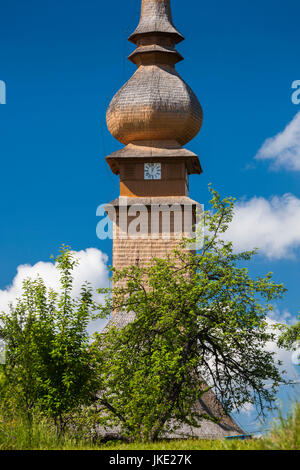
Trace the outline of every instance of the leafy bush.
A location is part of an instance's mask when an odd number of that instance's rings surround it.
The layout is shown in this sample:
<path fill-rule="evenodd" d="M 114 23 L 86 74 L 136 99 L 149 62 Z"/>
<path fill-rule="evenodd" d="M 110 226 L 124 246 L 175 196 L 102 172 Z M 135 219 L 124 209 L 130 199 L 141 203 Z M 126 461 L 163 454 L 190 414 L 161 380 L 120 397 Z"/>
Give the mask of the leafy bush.
<path fill-rule="evenodd" d="M 22 295 L 15 306 L 11 306 L 10 310 L 0 315 L 0 336 L 6 341 L 6 362 L 2 367 L 1 391 L 2 400 L 12 399 L 20 414 L 26 417 L 30 427 L 37 408 L 45 416 L 52 418 L 59 432 L 64 433 L 70 415 L 81 406 L 90 404 L 96 396 L 98 387 L 93 354 L 87 329 L 89 322 L 95 318 L 94 312 L 97 308 L 92 298 L 92 289 L 87 283 L 82 285 L 80 298 L 72 298 L 73 277 L 72 272 L 76 264 L 73 254 L 68 247 L 63 247 L 56 261 L 56 266 L 60 273 L 60 293 L 47 289 L 41 277 L 35 280 L 28 279 L 24 281 Z"/>

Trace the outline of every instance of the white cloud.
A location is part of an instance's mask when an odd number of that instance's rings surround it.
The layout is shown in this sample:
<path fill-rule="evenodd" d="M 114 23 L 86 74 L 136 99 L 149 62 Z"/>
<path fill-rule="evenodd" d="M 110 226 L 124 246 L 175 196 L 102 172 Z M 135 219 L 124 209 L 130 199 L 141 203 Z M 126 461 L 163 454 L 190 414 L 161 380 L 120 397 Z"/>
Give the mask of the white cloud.
<path fill-rule="evenodd" d="M 273 163 L 272 168 L 274 169 L 285 168 L 294 171 L 300 171 L 300 112 L 298 112 L 292 120 L 286 127 L 284 130 L 275 136 L 267 139 L 258 152 L 255 158 L 258 160 L 271 160 Z"/>
<path fill-rule="evenodd" d="M 292 315 L 286 308 L 282 312 L 275 306 L 272 311 L 269 312 L 268 316 L 270 320 L 271 321 L 288 325 L 292 325 L 297 323 L 297 317 Z"/>
<path fill-rule="evenodd" d="M 259 248 L 259 253 L 264 255 L 270 259 L 292 258 L 294 255 L 294 250 L 300 246 L 300 199 L 291 194 L 286 194 L 281 197 L 275 196 L 268 200 L 262 197 L 255 197 L 247 201 L 238 202 L 235 207 L 235 214 L 232 222 L 224 235 L 224 239 L 232 241 L 235 250 L 250 250 L 256 247 Z"/>
<path fill-rule="evenodd" d="M 102 296 L 96 293 L 96 289 L 103 287 L 108 287 L 109 275 L 107 264 L 108 259 L 107 255 L 95 248 L 89 248 L 74 253 L 74 257 L 80 262 L 74 269 L 73 274 L 74 279 L 73 292 L 74 297 L 79 296 L 81 286 L 86 280 L 90 283 L 93 289 L 94 295 L 94 299 L 99 303 L 103 300 Z M 43 279 L 47 287 L 59 291 L 59 279 L 60 275 L 54 264 L 50 262 L 38 262 L 32 266 L 27 264 L 18 266 L 16 275 L 11 284 L 4 290 L 0 290 L 0 311 L 7 310 L 9 303 L 15 303 L 16 299 L 22 295 L 22 283 L 27 278 L 36 279 L 38 275 Z M 103 320 L 97 320 L 90 325 L 89 331 L 93 332 L 97 330 L 102 329 L 106 322 Z"/>

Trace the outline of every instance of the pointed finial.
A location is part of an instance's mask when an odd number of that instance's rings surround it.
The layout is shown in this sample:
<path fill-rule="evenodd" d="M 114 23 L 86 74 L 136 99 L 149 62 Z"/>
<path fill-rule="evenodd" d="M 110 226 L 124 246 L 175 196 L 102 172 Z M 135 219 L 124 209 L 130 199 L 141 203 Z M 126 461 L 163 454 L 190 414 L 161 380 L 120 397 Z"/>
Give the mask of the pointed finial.
<path fill-rule="evenodd" d="M 173 24 L 171 11 L 170 0 L 142 0 L 141 15 L 139 25 L 129 39 L 129 40 L 136 44 L 141 36 L 157 34 L 167 35 L 172 38 L 175 44 L 180 42 L 185 39 L 177 30 Z"/>
<path fill-rule="evenodd" d="M 140 21 L 138 26 L 134 33 L 128 39 L 137 45 L 137 49 L 128 58 L 138 66 L 150 64 L 168 64 L 172 66 L 183 59 L 180 53 L 175 49 L 175 45 L 184 39 L 182 35 L 178 32 L 173 23 L 171 13 L 170 0 L 142 0 L 141 15 Z"/>

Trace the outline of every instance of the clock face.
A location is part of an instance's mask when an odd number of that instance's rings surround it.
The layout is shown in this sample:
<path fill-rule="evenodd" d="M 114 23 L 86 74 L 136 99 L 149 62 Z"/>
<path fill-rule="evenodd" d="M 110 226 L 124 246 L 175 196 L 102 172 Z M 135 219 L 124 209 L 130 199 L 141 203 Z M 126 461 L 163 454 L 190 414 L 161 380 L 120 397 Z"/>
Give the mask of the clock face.
<path fill-rule="evenodd" d="M 161 178 L 161 163 L 145 163 L 144 166 L 144 179 L 147 180 L 160 180 Z"/>

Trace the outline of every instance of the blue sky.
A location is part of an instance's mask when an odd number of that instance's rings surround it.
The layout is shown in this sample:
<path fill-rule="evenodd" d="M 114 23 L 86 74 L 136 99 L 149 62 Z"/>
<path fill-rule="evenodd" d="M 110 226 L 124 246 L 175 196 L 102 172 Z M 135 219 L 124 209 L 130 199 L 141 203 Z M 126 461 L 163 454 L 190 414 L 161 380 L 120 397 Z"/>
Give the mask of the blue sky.
<path fill-rule="evenodd" d="M 119 192 L 118 179 L 110 171 L 103 157 L 122 147 L 108 132 L 105 122 L 106 109 L 115 92 L 130 78 L 136 67 L 126 59 L 135 47 L 126 40 L 138 23 L 140 0 L 112 1 L 88 0 L 32 1 L 13 0 L 1 3 L 0 58 L 0 80 L 5 81 L 7 89 L 7 105 L 0 105 L 0 153 L 1 157 L 0 288 L 4 291 L 13 281 L 18 266 L 46 262 L 62 243 L 70 244 L 75 251 L 94 247 L 111 256 L 111 241 L 99 241 L 96 236 L 96 209 L 98 205 L 114 199 Z M 299 44 L 300 2 L 295 0 L 216 0 L 212 2 L 172 0 L 175 25 L 187 40 L 177 46 L 184 59 L 176 68 L 198 96 L 204 111 L 204 123 L 201 132 L 187 147 L 199 155 L 204 171 L 203 175 L 191 177 L 191 197 L 208 206 L 209 194 L 207 188 L 209 182 L 224 196 L 231 195 L 237 198 L 240 217 L 245 221 L 242 231 L 234 228 L 232 235 L 238 244 L 262 244 L 262 252 L 250 266 L 251 273 L 259 275 L 272 270 L 276 280 L 284 282 L 289 291 L 284 300 L 275 305 L 278 319 L 284 316 L 291 323 L 300 309 L 299 292 L 300 260 L 300 120 L 295 117 L 300 110 L 300 104 L 292 104 L 292 82 L 300 79 Z M 291 122 L 292 128 L 263 148 L 259 160 L 255 158 L 266 139 L 276 136 Z M 257 229 L 263 219 L 263 230 Z"/>

